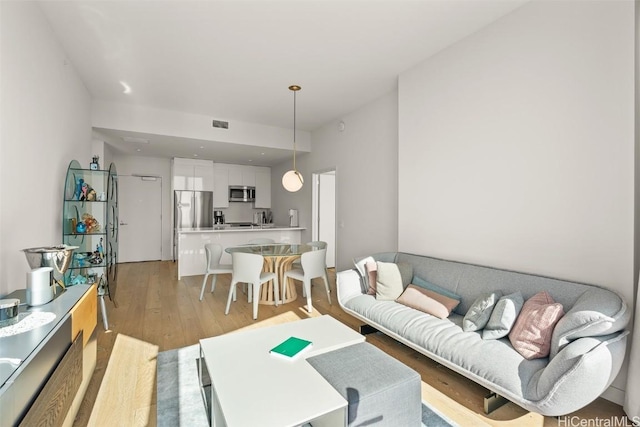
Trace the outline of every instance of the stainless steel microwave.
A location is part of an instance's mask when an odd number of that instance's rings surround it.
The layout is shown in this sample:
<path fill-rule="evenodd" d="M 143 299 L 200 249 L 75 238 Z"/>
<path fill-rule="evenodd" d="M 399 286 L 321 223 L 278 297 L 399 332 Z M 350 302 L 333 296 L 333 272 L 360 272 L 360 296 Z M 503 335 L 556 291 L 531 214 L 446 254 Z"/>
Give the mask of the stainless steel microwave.
<path fill-rule="evenodd" d="M 229 202 L 255 202 L 255 187 L 243 186 L 229 186 Z"/>

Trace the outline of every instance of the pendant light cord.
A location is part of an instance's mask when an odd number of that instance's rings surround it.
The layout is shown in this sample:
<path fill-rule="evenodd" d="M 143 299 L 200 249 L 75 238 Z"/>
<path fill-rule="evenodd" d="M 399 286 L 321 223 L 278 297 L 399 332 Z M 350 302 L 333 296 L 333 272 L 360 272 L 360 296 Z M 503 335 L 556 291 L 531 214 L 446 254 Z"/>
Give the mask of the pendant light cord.
<path fill-rule="evenodd" d="M 296 92 L 298 92 L 294 90 L 294 108 L 293 115 L 294 121 L 293 125 L 294 135 L 294 144 L 293 163 L 293 170 L 297 172 L 296 165 Z"/>

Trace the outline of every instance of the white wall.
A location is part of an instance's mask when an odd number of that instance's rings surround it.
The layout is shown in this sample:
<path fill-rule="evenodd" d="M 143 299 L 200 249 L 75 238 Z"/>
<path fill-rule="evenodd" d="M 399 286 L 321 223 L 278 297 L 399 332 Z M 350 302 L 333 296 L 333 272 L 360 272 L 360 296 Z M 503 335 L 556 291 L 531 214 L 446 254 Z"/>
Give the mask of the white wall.
<path fill-rule="evenodd" d="M 36 2 L 2 2 L 0 4 L 0 155 L 0 191 L 2 203 L 0 209 L 0 296 L 26 286 L 26 273 L 29 268 L 21 249 L 32 247 L 53 245 L 62 243 L 62 202 L 64 182 L 68 163 L 75 158 L 88 167 L 91 157 L 90 95 L 67 59 Z"/>
<path fill-rule="evenodd" d="M 338 120 L 312 132 L 311 153 L 297 157 L 297 167 L 303 174 L 306 183 L 298 193 L 290 193 L 283 189 L 281 182 L 282 175 L 292 167 L 292 160 L 272 168 L 272 207 L 274 215 L 274 222 L 288 224 L 288 208 L 299 209 L 300 226 L 307 228 L 302 237 L 303 241 L 311 241 L 312 195 L 310 186 L 313 172 L 336 168 L 336 196 L 337 222 L 336 267 L 337 271 L 352 267 L 351 258 L 376 252 L 397 250 L 397 190 L 398 186 L 397 135 L 397 92 L 394 91 L 341 119 L 345 122 L 345 131 L 338 131 Z"/>
<path fill-rule="evenodd" d="M 399 250 L 598 284 L 619 291 L 631 305 L 633 301 L 634 253 L 634 11 L 633 1 L 547 2 L 532 2 L 402 74 L 399 81 Z M 623 390 L 624 377 L 613 384 Z"/>

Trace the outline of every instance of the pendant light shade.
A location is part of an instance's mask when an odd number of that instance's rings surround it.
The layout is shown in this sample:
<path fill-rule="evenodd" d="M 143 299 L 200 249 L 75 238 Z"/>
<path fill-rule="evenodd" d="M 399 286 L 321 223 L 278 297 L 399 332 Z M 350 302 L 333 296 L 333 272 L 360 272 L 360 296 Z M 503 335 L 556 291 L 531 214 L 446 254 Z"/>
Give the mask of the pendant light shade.
<path fill-rule="evenodd" d="M 302 175 L 299 171 L 295 170 L 288 170 L 283 176 L 282 180 L 282 184 L 285 189 L 290 192 L 295 192 L 301 189 L 303 185 L 303 179 Z"/>
<path fill-rule="evenodd" d="M 285 189 L 290 192 L 295 192 L 301 189 L 304 182 L 302 174 L 296 169 L 296 92 L 302 89 L 297 85 L 293 85 L 289 86 L 289 90 L 293 91 L 294 97 L 293 127 L 294 135 L 293 140 L 294 144 L 293 145 L 294 149 L 293 154 L 293 169 L 288 171 L 283 175 L 282 184 Z"/>

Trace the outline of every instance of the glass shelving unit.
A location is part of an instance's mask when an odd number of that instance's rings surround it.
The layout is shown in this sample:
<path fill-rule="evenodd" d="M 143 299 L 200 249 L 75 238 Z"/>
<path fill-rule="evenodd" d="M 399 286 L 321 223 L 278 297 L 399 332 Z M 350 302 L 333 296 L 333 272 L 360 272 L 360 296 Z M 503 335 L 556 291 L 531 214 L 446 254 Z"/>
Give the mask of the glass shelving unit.
<path fill-rule="evenodd" d="M 107 296 L 117 308 L 115 297 L 117 281 L 118 225 L 118 183 L 116 167 L 113 163 L 105 170 L 84 169 L 75 159 L 69 163 L 65 181 L 62 219 L 63 243 L 79 247 L 74 251 L 73 260 L 65 275 L 65 286 L 86 283 L 96 283 L 101 304 L 104 327 L 108 330 L 108 322 L 104 297 Z"/>

